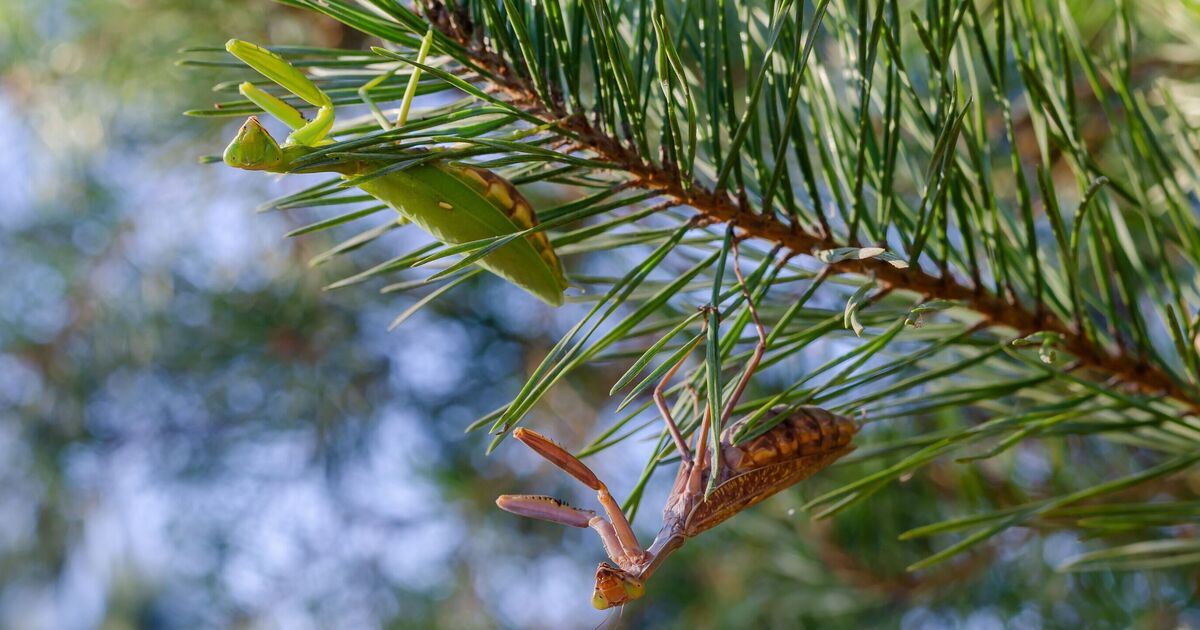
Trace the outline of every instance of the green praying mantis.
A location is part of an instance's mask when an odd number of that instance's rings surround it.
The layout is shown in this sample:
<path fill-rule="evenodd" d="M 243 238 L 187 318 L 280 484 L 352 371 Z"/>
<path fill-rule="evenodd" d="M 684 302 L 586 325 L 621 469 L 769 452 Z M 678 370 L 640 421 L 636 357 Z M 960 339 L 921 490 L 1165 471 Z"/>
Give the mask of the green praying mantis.
<path fill-rule="evenodd" d="M 489 170 L 436 158 L 415 161 L 403 168 L 356 182 L 357 187 L 383 202 L 444 244 L 455 245 L 483 241 L 528 230 L 538 224 L 531 205 L 511 183 Z M 246 81 L 238 87 L 242 95 L 292 129 L 282 147 L 253 115 L 248 119 L 223 154 L 225 163 L 236 168 L 281 173 L 308 172 L 336 172 L 347 179 L 372 173 L 393 164 L 375 159 L 351 157 L 301 161 L 329 143 L 335 115 L 332 99 L 303 73 L 274 52 L 235 38 L 226 44 L 227 51 L 271 81 L 318 109 L 311 121 L 292 105 Z M 550 305 L 561 306 L 567 284 L 561 263 L 544 232 L 531 232 L 506 244 L 476 261 L 480 266 L 518 286 Z M 417 74 L 415 70 L 404 100 L 401 117 L 405 117 L 415 89 Z M 429 39 L 427 35 L 422 53 L 427 52 Z"/>

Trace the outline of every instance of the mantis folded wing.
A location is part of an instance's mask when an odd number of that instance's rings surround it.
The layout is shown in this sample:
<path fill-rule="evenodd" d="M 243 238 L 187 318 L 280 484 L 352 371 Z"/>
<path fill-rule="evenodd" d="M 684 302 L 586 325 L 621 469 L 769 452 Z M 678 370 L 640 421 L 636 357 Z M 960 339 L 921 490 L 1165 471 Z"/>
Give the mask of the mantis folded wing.
<path fill-rule="evenodd" d="M 438 240 L 451 245 L 492 239 L 528 230 L 538 224 L 531 205 L 510 182 L 488 170 L 430 158 L 356 184 L 360 188 L 385 203 Z M 270 80 L 319 109 L 311 122 L 288 103 L 246 82 L 240 86 L 241 94 L 294 130 L 281 147 L 254 116 L 248 119 L 224 153 L 224 162 L 236 168 L 282 173 L 297 172 L 337 172 L 347 179 L 378 171 L 393 164 L 374 159 L 332 158 L 300 166 L 297 162 L 332 141 L 327 138 L 334 121 L 333 101 L 310 79 L 277 54 L 241 40 L 229 40 L 226 50 Z M 480 266 L 500 276 L 554 307 L 562 304 L 566 281 L 561 264 L 544 232 L 534 232 L 512 240 L 477 261 Z"/>

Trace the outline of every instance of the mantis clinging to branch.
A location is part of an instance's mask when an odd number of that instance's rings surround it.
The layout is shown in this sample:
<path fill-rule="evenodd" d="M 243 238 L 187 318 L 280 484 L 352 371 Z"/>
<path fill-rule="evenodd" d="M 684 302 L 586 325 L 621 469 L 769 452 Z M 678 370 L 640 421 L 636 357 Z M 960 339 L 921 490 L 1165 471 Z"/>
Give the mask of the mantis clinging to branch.
<path fill-rule="evenodd" d="M 317 160 L 309 159 L 324 145 L 333 143 L 328 137 L 334 122 L 334 106 L 330 97 L 302 73 L 277 54 L 244 41 L 230 40 L 225 49 L 273 82 L 318 109 L 311 121 L 283 100 L 247 82 L 238 88 L 244 96 L 294 130 L 281 147 L 254 116 L 250 117 L 224 152 L 224 161 L 235 168 L 283 173 L 306 172 L 336 172 L 347 178 L 368 175 L 354 185 L 387 204 L 441 242 L 452 245 L 484 241 L 531 230 L 538 223 L 531 205 L 511 183 L 489 170 L 438 159 L 435 153 L 414 153 L 408 164 L 369 158 L 329 155 Z M 506 279 L 553 306 L 561 305 L 567 284 L 559 260 L 544 232 L 537 231 L 503 244 L 477 261 L 480 266 Z M 414 71 L 402 108 L 402 118 L 406 116 L 419 72 Z M 428 35 L 421 54 L 428 50 Z"/>
<path fill-rule="evenodd" d="M 681 462 L 663 514 L 663 525 L 649 549 L 643 550 L 621 508 L 595 473 L 584 463 L 547 438 L 526 428 L 515 429 L 513 437 L 596 492 L 607 519 L 590 510 L 575 508 L 551 497 L 530 495 L 502 495 L 497 500 L 498 507 L 518 515 L 578 527 L 589 527 L 596 531 L 612 564 L 603 561 L 597 568 L 592 603 L 598 610 L 622 605 L 644 595 L 644 583 L 668 555 L 682 546 L 684 542 L 772 495 L 820 471 L 855 448 L 850 443 L 859 428 L 854 420 L 814 407 L 774 407 L 765 422 L 779 421 L 772 429 L 744 443 L 736 444 L 735 437 L 751 417 L 725 425 L 765 351 L 767 338 L 739 270 L 738 275 L 759 338 L 743 376 L 721 414 L 718 458 L 715 471 L 708 455 L 710 417 L 703 420 L 693 449 L 688 446 L 663 397 L 669 381 L 687 359 L 686 354 L 667 372 L 654 391 L 654 398 Z M 704 490 L 711 480 L 716 486 L 706 495 Z"/>
<path fill-rule="evenodd" d="M 498 507 L 520 515 L 597 531 L 611 563 L 602 562 L 597 569 L 593 605 L 602 609 L 624 604 L 643 595 L 645 581 L 683 542 L 824 468 L 854 448 L 850 443 L 859 426 L 852 420 L 815 407 L 775 408 L 765 422 L 777 424 L 761 435 L 739 445 L 734 438 L 751 418 L 727 423 L 766 350 L 768 341 L 737 263 L 737 246 L 734 242 L 734 266 L 759 339 L 742 377 L 714 423 L 711 415 L 703 419 L 694 447 L 689 447 L 665 403 L 665 387 L 687 359 L 686 353 L 665 375 L 653 394 L 681 463 L 664 512 L 663 526 L 649 549 L 642 549 L 619 505 L 592 470 L 560 446 L 529 429 L 517 428 L 513 436 L 596 492 L 607 518 L 544 496 L 506 495 L 497 498 Z M 530 231 L 537 223 L 531 206 L 513 185 L 491 171 L 438 159 L 436 154 L 419 154 L 402 168 L 391 170 L 394 162 L 322 151 L 335 122 L 331 97 L 280 56 L 252 44 L 231 39 L 226 50 L 263 75 L 318 110 L 311 121 L 281 99 L 246 82 L 240 86 L 241 94 L 294 130 L 281 147 L 254 116 L 249 118 L 224 153 L 224 162 L 237 168 L 281 173 L 334 172 L 355 179 L 354 185 L 384 202 L 443 243 L 460 244 L 525 233 L 477 260 L 478 264 L 553 305 L 561 304 L 566 283 L 560 262 L 543 231 Z M 710 456 L 710 426 L 720 427 L 713 437 L 719 458 Z M 402 111 L 406 111 L 415 85 L 410 83 Z"/>

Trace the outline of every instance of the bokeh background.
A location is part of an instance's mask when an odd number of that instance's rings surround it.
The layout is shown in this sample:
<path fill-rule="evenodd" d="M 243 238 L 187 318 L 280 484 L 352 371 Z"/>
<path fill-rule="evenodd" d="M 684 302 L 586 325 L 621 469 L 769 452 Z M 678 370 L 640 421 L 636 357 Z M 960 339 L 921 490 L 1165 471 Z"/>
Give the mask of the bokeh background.
<path fill-rule="evenodd" d="M 176 66 L 181 47 L 218 45 L 232 36 L 259 42 L 355 47 L 364 43 L 331 21 L 260 0 L 3 0 L 0 4 L 0 626 L 15 628 L 379 627 L 512 628 L 675 627 L 897 627 L 901 628 L 1200 627 L 1195 576 L 1184 572 L 1058 574 L 1052 568 L 1081 547 L 1073 532 L 1014 529 L 981 551 L 916 575 L 902 569 L 933 548 L 894 540 L 898 532 L 948 513 L 966 513 L 982 494 L 1021 490 L 1072 473 L 1033 447 L 1013 470 L 963 475 L 948 463 L 826 523 L 812 523 L 799 508 L 811 487 L 787 491 L 690 544 L 651 582 L 650 597 L 617 615 L 590 609 L 591 575 L 602 550 L 589 533 L 518 519 L 493 508 L 495 494 L 540 491 L 590 505 L 588 495 L 524 450 L 507 444 L 486 458 L 487 435 L 463 433 L 469 422 L 510 399 L 534 364 L 579 315 L 579 306 L 552 311 L 502 283 L 485 280 L 440 301 L 391 334 L 386 324 L 415 299 L 357 287 L 325 292 L 323 285 L 381 258 L 376 248 L 311 269 L 308 261 L 331 244 L 325 237 L 285 239 L 311 215 L 253 212 L 258 203 L 304 184 L 197 163 L 233 135 L 236 121 L 184 118 L 180 111 L 212 103 L 213 70 Z M 531 420 L 575 448 L 606 421 L 608 388 L 625 366 L 587 370 L 557 389 Z M 628 492 L 651 449 L 633 441 L 589 460 L 620 496 Z M 635 526 L 649 539 L 669 478 L 657 477 Z M 622 266 L 620 258 L 578 263 Z"/>

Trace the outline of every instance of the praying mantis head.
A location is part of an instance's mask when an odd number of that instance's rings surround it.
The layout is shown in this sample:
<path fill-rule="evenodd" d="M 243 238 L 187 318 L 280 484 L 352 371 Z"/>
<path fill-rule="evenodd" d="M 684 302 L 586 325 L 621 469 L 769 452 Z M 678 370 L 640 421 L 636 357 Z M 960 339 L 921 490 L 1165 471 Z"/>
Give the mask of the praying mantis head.
<path fill-rule="evenodd" d="M 629 573 L 606 562 L 601 562 L 596 570 L 595 579 L 595 586 L 592 603 L 595 608 L 601 610 L 617 606 L 621 606 L 629 602 L 642 597 L 645 592 L 644 583 Z"/>
<path fill-rule="evenodd" d="M 262 125 L 256 116 L 251 116 L 242 126 L 234 140 L 228 145 L 223 154 L 224 162 L 230 166 L 245 170 L 261 170 L 274 171 L 286 168 L 286 162 L 283 149 Z"/>

